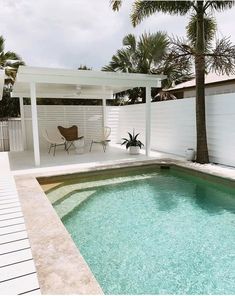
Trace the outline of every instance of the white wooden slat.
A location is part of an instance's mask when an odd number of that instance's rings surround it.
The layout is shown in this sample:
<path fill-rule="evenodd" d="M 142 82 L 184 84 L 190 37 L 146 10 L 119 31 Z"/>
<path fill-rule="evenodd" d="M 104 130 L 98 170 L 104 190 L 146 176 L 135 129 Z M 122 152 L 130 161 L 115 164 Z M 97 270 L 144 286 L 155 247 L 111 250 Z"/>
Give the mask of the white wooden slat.
<path fill-rule="evenodd" d="M 29 240 L 27 239 L 23 240 L 22 240 L 8 243 L 0 245 L 0 255 L 1 255 L 16 251 L 23 249 L 29 248 L 30 247 L 29 242 Z"/>
<path fill-rule="evenodd" d="M 19 224 L 21 225 L 7 226 L 9 227 L 0 228 L 0 235 L 6 235 L 6 234 L 15 232 L 19 231 L 26 230 L 25 225 L 23 224 Z"/>
<path fill-rule="evenodd" d="M 16 218 L 8 220 L 0 220 L 0 228 L 12 225 L 15 225 L 24 223 L 24 218 L 22 217 L 20 218 Z"/>
<path fill-rule="evenodd" d="M 2 255 L 1 254 L 0 267 L 12 264 L 23 261 L 30 259 L 32 259 L 32 254 L 30 249 L 23 249 L 25 250 L 20 250 L 13 253 L 9 253 Z M 0 291 L 1 289 L 1 283 L 0 285 Z M 14 254 L 14 256 L 11 255 Z"/>
<path fill-rule="evenodd" d="M 26 231 L 22 231 L 20 232 L 14 233 L 6 235 L 0 236 L 0 244 L 3 244 L 11 242 L 20 240 L 28 238 L 27 232 Z"/>
<path fill-rule="evenodd" d="M 0 204 L 0 210 L 11 208 L 19 207 L 20 205 L 19 201 L 15 201 L 13 204 L 13 202 L 9 204 L 10 203 L 6 204 Z"/>
<path fill-rule="evenodd" d="M 1 188 L 0 189 L 0 194 L 3 193 L 14 193 L 17 191 L 15 189 L 11 188 L 3 188 L 5 189 Z"/>
<path fill-rule="evenodd" d="M 14 208 L 12 207 L 13 208 L 4 209 L 0 209 L 0 215 L 4 214 L 11 213 L 21 210 L 21 207 L 19 206 L 15 206 Z"/>
<path fill-rule="evenodd" d="M 18 196 L 16 192 L 8 193 L 2 192 L 0 196 L 0 199 L 5 199 L 7 196 L 8 199 L 13 198 L 17 198 Z"/>
<path fill-rule="evenodd" d="M 13 294 L 17 294 L 24 293 L 31 290 L 39 288 L 36 273 L 32 273 L 34 274 L 31 274 L 16 278 L 12 280 L 1 283 L 1 290 L 0 288 L 1 294 L 8 294 L 6 295 Z"/>
<path fill-rule="evenodd" d="M 40 290 L 41 289 L 34 289 L 34 290 L 27 292 L 26 292 L 20 295 L 41 295 Z"/>
<path fill-rule="evenodd" d="M 11 219 L 21 217 L 23 216 L 23 213 L 20 211 L 22 210 L 18 211 L 17 211 L 13 213 L 3 214 L 5 215 L 0 215 L 0 221 L 7 220 L 7 219 Z"/>
<path fill-rule="evenodd" d="M 29 274 L 35 272 L 36 272 L 35 266 L 34 265 L 33 260 L 29 260 L 27 261 L 22 261 L 22 262 L 11 265 L 5 266 L 4 268 L 0 268 L 0 282 L 2 281 L 9 280 L 16 277 L 20 276 L 24 274 Z"/>
<path fill-rule="evenodd" d="M 12 204 L 19 201 L 18 200 L 17 198 L 13 198 L 15 199 L 7 200 L 9 199 L 1 200 L 0 201 L 0 205 Z"/>

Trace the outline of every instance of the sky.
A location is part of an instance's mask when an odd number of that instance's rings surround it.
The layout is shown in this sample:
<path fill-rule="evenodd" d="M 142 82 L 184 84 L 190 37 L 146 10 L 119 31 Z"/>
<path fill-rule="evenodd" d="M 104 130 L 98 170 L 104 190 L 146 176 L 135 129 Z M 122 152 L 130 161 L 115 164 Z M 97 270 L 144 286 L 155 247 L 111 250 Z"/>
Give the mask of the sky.
<path fill-rule="evenodd" d="M 133 0 L 124 0 L 124 4 L 119 12 L 113 12 L 111 8 L 108 0 L 0 0 L 0 33 L 5 39 L 5 49 L 14 51 L 20 55 L 28 66 L 34 66 L 75 69 L 82 65 L 87 65 L 95 70 L 99 70 L 110 61 L 112 56 L 122 45 L 122 40 L 125 35 L 132 33 L 138 36 L 145 32 L 152 33 L 159 31 L 167 32 L 169 36 L 185 36 L 185 27 L 188 21 L 187 17 L 156 14 L 148 18 L 135 28 L 131 24 L 129 17 Z M 218 30 L 217 37 L 229 36 L 235 45 L 235 7 L 231 9 L 216 15 L 218 26 Z"/>

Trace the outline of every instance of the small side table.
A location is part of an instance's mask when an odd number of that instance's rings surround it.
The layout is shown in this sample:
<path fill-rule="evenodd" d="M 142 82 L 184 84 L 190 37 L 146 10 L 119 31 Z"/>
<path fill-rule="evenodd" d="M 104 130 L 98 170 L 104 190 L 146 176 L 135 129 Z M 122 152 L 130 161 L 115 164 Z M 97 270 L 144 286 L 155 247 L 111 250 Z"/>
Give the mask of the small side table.
<path fill-rule="evenodd" d="M 75 150 L 77 154 L 83 154 L 84 152 L 85 144 L 84 137 L 80 139 L 73 142 L 74 146 L 75 146 Z"/>

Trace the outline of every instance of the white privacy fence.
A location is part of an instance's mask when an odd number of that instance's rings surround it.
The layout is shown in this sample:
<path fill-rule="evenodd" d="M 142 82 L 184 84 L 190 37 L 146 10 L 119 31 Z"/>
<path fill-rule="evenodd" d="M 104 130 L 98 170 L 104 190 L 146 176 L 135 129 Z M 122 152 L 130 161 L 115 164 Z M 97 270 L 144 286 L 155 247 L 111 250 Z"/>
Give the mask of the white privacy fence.
<path fill-rule="evenodd" d="M 196 135 L 195 112 L 195 98 L 185 98 L 187 99 L 152 103 L 151 106 L 151 148 L 160 151 L 184 156 L 186 148 L 196 148 Z M 233 166 L 235 166 L 235 93 L 218 95 L 208 96 L 206 100 L 207 132 L 210 161 L 218 163 Z M 126 132 L 134 130 L 141 133 L 141 140 L 145 142 L 145 103 L 138 105 L 133 105 L 107 108 L 107 123 L 112 129 L 112 133 L 111 137 L 113 142 L 120 143 L 122 137 L 126 136 Z"/>
<path fill-rule="evenodd" d="M 53 135 L 53 133 L 57 132 L 57 126 L 69 127 L 73 125 L 77 125 L 79 129 L 79 134 L 85 138 L 86 143 L 88 143 L 93 139 L 97 139 L 101 137 L 103 130 L 103 106 L 91 106 L 69 105 L 40 105 L 37 106 L 38 118 L 39 138 L 40 148 L 45 149 L 48 145 L 42 136 L 43 129 L 47 129 L 49 134 Z M 25 115 L 26 142 L 27 149 L 32 149 L 33 145 L 32 130 L 31 105 L 24 105 Z"/>
<path fill-rule="evenodd" d="M 195 98 L 188 98 L 179 100 L 151 103 L 151 149 L 174 154 L 184 156 L 186 148 L 196 148 L 195 102 Z M 207 131 L 208 143 L 210 158 L 212 162 L 233 166 L 235 166 L 235 93 L 209 96 L 206 99 Z M 87 144 L 93 139 L 101 138 L 103 128 L 103 106 L 75 106 L 71 105 L 63 106 L 52 106 L 37 106 L 40 143 L 40 148 L 46 148 L 47 143 L 42 137 L 42 132 L 45 128 L 52 132 L 57 130 L 58 124 L 67 127 L 74 125 L 78 125 L 80 134 L 84 136 Z M 140 133 L 140 137 L 141 141 L 145 142 L 145 104 L 137 104 L 139 105 L 117 106 L 108 106 L 106 110 L 106 115 L 107 125 L 111 127 L 111 141 L 114 143 L 120 143 L 122 137 L 127 137 L 127 132 L 132 132 L 134 128 L 136 133 Z M 9 120 L 7 124 L 0 126 L 0 150 L 4 150 L 18 151 L 23 150 L 23 142 L 21 122 L 18 118 L 17 120 Z M 27 105 L 23 107 L 25 108 L 26 149 L 33 149 L 32 131 L 31 107 Z M 10 147 L 7 146 L 10 141 Z"/>
<path fill-rule="evenodd" d="M 3 120 L 5 121 L 0 121 L 0 151 L 22 151 L 23 149 L 23 140 L 22 136 L 21 119 L 19 118 L 11 118 L 13 119 Z"/>
<path fill-rule="evenodd" d="M 9 151 L 9 138 L 8 125 L 8 121 L 3 120 L 5 121 L 0 121 L 0 152 L 3 151 Z"/>

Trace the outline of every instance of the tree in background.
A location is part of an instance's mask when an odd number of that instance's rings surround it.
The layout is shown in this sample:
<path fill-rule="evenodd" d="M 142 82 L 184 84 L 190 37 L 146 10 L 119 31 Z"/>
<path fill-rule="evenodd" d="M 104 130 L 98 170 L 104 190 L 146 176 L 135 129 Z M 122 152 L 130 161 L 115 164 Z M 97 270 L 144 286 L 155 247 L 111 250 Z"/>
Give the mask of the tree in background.
<path fill-rule="evenodd" d="M 78 68 L 78 70 L 92 70 L 92 68 L 85 65 L 83 65 L 81 64 Z"/>
<path fill-rule="evenodd" d="M 190 65 L 187 59 L 179 58 L 175 61 L 171 53 L 170 41 L 166 33 L 159 31 L 153 34 L 143 34 L 137 39 L 132 33 L 123 38 L 123 48 L 118 50 L 116 54 L 112 58 L 110 63 L 102 68 L 103 71 L 110 71 L 132 73 L 155 74 L 164 74 L 168 78 L 162 81 L 163 87 L 168 87 L 172 86 L 172 83 L 181 83 L 193 77 L 190 70 Z M 127 92 L 120 94 L 120 96 L 128 94 L 130 103 L 136 103 L 140 97 L 144 103 L 145 101 L 145 88 L 136 88 Z M 155 97 L 159 91 L 159 89 L 152 89 L 152 97 Z"/>
<path fill-rule="evenodd" d="M 150 1 L 134 0 L 133 9 L 131 15 L 131 19 L 133 26 L 138 25 L 145 18 L 155 13 L 160 12 L 172 15 L 184 15 L 193 14 L 195 27 L 193 32 L 192 27 L 188 33 L 194 33 L 196 38 L 187 45 L 178 40 L 175 43 L 175 56 L 184 56 L 189 59 L 193 57 L 194 60 L 196 81 L 196 119 L 197 141 L 197 156 L 196 161 L 203 164 L 209 162 L 209 158 L 207 142 L 206 127 L 205 104 L 205 72 L 212 69 L 220 73 L 230 73 L 234 71 L 235 63 L 235 51 L 234 47 L 229 40 L 225 38 L 216 42 L 215 48 L 208 48 L 206 45 L 205 30 L 205 18 L 210 13 L 219 12 L 233 7 L 235 1 Z M 118 10 L 123 2 L 119 0 L 112 0 L 111 2 L 113 10 Z"/>
<path fill-rule="evenodd" d="M 12 100 L 10 94 L 11 88 L 14 83 L 16 75 L 18 68 L 20 65 L 24 65 L 24 63 L 19 55 L 18 56 L 15 52 L 9 51 L 5 52 L 4 50 L 5 48 L 4 44 L 5 40 L 4 40 L 3 36 L 0 36 L 0 69 L 4 70 L 5 72 L 6 79 L 5 80 L 5 85 L 2 99 L 0 102 L 0 118 L 12 117 L 16 117 L 19 116 L 19 104 L 18 100 Z"/>

